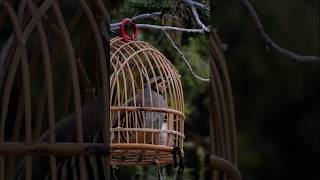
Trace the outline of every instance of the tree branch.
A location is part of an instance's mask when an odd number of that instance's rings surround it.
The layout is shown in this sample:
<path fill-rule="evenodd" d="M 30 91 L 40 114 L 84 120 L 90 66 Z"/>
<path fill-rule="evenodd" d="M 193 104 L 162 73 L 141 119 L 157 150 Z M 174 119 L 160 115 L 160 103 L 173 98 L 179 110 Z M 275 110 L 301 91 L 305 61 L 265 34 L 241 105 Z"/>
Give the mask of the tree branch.
<path fill-rule="evenodd" d="M 158 17 L 163 13 L 159 12 L 153 12 L 155 13 L 150 13 L 138 15 L 132 18 L 132 20 L 133 20 L 136 21 L 134 20 L 145 19 Z"/>
<path fill-rule="evenodd" d="M 149 29 L 160 30 L 177 31 L 191 33 L 200 33 L 209 32 L 210 30 L 206 27 L 203 24 L 204 28 L 203 27 L 200 29 L 191 29 L 178 27 L 170 26 L 155 25 L 149 24 L 136 24 L 137 27 L 143 29 Z M 141 19 L 145 19 L 149 18 L 154 17 L 153 13 L 151 14 L 141 14 L 139 18 L 131 18 L 134 20 Z M 113 31 L 120 29 L 120 24 L 122 23 L 115 23 L 110 25 L 110 29 Z M 202 23 L 199 18 L 200 23 L 202 24 Z M 137 15 L 136 17 L 138 17 Z"/>
<path fill-rule="evenodd" d="M 198 13 L 196 8 L 193 6 L 191 6 L 191 9 L 194 17 L 198 25 L 207 32 L 211 32 L 210 31 L 201 21 Z"/>
<path fill-rule="evenodd" d="M 186 58 L 182 51 L 176 46 L 169 34 L 168 34 L 166 30 L 164 30 L 164 32 L 166 36 L 172 45 L 178 52 L 181 56 L 182 58 L 188 66 L 193 76 L 194 77 L 202 81 L 207 81 L 207 82 L 211 80 L 209 79 L 203 78 L 196 74 L 193 70 L 189 62 Z"/>
<path fill-rule="evenodd" d="M 162 26 L 146 24 L 137 24 L 138 29 L 139 28 L 146 29 L 153 29 L 162 30 L 177 31 L 191 33 L 201 33 L 208 32 L 204 29 L 192 29 L 184 28 L 169 26 Z"/>
<path fill-rule="evenodd" d="M 135 21 L 143 19 L 150 19 L 158 17 L 163 13 L 159 12 L 155 12 L 153 13 L 149 13 L 138 15 L 133 17 L 132 20 Z M 118 23 L 110 24 L 111 29 L 118 29 L 117 26 L 118 28 L 121 24 L 120 22 Z"/>
<path fill-rule="evenodd" d="M 196 29 L 191 29 L 180 27 L 168 26 L 164 25 L 142 24 L 136 24 L 137 27 L 141 29 L 151 29 L 164 31 L 164 32 L 171 44 L 179 53 L 188 66 L 193 76 L 198 79 L 204 81 L 209 81 L 209 79 L 203 78 L 197 75 L 193 70 L 189 62 L 186 58 L 182 52 L 174 43 L 167 31 L 177 31 L 191 33 L 201 33 L 210 32 L 210 29 L 206 26 L 204 24 L 201 20 L 197 11 L 197 8 L 205 10 L 209 10 L 209 8 L 202 4 L 191 0 L 183 0 L 183 2 L 187 4 L 191 9 L 193 15 L 196 21 L 200 28 Z M 305 62 L 320 62 L 320 58 L 317 56 L 307 56 L 299 55 L 293 52 L 283 48 L 276 44 L 269 36 L 265 31 L 263 26 L 258 16 L 251 3 L 247 0 L 241 0 L 244 7 L 252 19 L 258 31 L 261 35 L 267 46 L 272 48 L 279 53 L 284 55 L 296 61 Z M 137 21 L 143 19 L 147 19 L 159 17 L 161 14 L 161 12 L 155 12 L 153 13 L 149 13 L 138 15 L 132 18 L 132 20 Z M 119 23 L 115 23 L 110 25 L 111 32 L 119 29 L 121 24 Z"/>
<path fill-rule="evenodd" d="M 182 2 L 184 2 L 191 7 L 199 8 L 204 10 L 208 10 L 209 11 L 210 10 L 209 7 L 206 6 L 200 3 L 196 2 L 192 0 L 185 0 Z"/>
<path fill-rule="evenodd" d="M 272 48 L 279 53 L 284 55 L 296 61 L 303 62 L 320 62 L 320 57 L 312 55 L 313 56 L 309 56 L 299 55 L 293 52 L 283 48 L 276 44 L 265 31 L 263 26 L 258 15 L 255 10 L 252 4 L 247 0 L 241 0 L 242 3 L 245 9 L 249 15 L 252 19 L 258 31 L 261 35 L 266 44 Z"/>
<path fill-rule="evenodd" d="M 194 17 L 197 23 L 200 27 L 201 28 L 195 29 L 190 29 L 186 28 L 162 25 L 142 24 L 136 24 L 136 26 L 140 29 L 150 29 L 159 30 L 163 31 L 173 47 L 176 49 L 189 68 L 192 74 L 192 76 L 202 81 L 210 81 L 210 79 L 205 78 L 201 77 L 194 72 L 189 62 L 186 58 L 183 53 L 175 44 L 170 36 L 167 31 L 176 31 L 190 33 L 201 33 L 210 32 L 210 29 L 204 25 L 204 24 L 200 19 L 199 15 L 197 11 L 197 8 L 208 10 L 210 9 L 200 3 L 190 0 L 186 0 L 184 1 L 191 9 Z M 153 12 L 155 13 L 150 13 L 138 15 L 131 19 L 135 21 L 143 19 L 148 19 L 158 17 L 161 15 L 161 12 Z M 120 29 L 120 27 L 121 23 L 112 23 L 114 24 L 110 24 L 110 30 L 113 31 Z"/>

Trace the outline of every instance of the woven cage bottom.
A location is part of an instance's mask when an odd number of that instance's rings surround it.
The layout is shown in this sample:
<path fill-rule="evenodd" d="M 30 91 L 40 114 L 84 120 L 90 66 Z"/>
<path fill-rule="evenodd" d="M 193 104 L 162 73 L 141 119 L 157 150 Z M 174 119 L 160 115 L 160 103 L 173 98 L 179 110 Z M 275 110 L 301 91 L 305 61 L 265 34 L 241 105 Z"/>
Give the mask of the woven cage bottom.
<path fill-rule="evenodd" d="M 173 157 L 172 153 L 173 147 L 164 146 L 162 145 L 140 144 L 129 144 L 119 143 L 117 144 L 111 144 L 111 165 L 120 166 L 135 166 L 160 165 L 164 165 L 173 164 Z M 182 151 L 182 155 L 184 154 Z"/>

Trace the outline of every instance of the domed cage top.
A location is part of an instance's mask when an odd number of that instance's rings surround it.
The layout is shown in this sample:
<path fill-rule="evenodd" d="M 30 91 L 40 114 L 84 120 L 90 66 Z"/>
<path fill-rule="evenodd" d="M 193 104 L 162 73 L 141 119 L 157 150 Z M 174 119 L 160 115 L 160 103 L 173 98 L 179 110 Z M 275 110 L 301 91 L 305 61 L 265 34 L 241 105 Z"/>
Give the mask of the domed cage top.
<path fill-rule="evenodd" d="M 174 146 L 178 146 L 183 151 L 184 129 L 184 105 L 183 92 L 179 74 L 174 66 L 164 55 L 151 45 L 142 41 L 132 41 L 126 42 L 119 38 L 113 38 L 110 42 L 111 68 L 110 89 L 110 111 L 111 153 L 112 159 L 111 164 L 128 166 L 133 165 L 149 165 L 154 163 L 155 161 L 160 164 L 171 164 L 173 160 L 171 152 Z"/>

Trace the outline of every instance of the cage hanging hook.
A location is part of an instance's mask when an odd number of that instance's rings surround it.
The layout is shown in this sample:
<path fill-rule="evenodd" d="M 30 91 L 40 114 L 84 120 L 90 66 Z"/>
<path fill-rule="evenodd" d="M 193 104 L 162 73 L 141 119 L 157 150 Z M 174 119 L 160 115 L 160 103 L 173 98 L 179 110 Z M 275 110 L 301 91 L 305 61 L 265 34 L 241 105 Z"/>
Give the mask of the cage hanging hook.
<path fill-rule="evenodd" d="M 131 40 L 136 40 L 137 34 L 138 36 L 137 32 L 137 28 L 136 25 L 133 20 L 129 18 L 126 18 L 122 20 L 120 24 L 120 36 L 125 42 L 129 42 Z M 132 34 L 127 33 L 125 29 L 125 27 L 128 25 L 130 25 L 130 29 L 131 27 L 133 32 Z"/>

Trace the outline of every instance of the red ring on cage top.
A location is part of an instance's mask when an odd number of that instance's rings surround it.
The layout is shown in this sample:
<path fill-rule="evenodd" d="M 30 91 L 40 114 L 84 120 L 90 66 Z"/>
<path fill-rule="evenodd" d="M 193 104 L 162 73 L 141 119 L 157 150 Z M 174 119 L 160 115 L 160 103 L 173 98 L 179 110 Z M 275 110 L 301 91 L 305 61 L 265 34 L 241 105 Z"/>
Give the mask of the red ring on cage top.
<path fill-rule="evenodd" d="M 131 40 L 135 40 L 137 36 L 137 28 L 135 23 L 129 18 L 126 18 L 121 21 L 120 30 L 120 36 L 125 42 L 129 42 Z M 130 26 L 132 28 L 133 32 L 133 34 L 130 34 L 125 31 L 125 28 L 128 23 L 131 23 Z"/>

